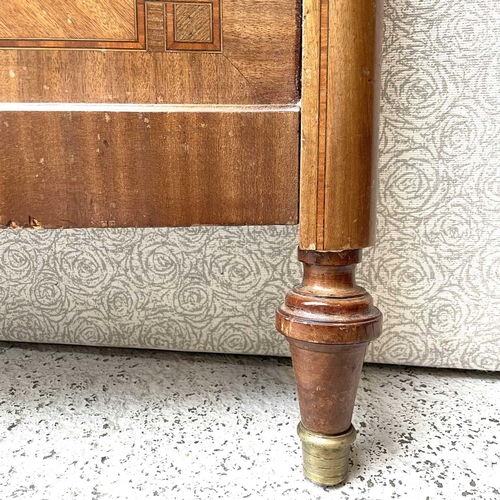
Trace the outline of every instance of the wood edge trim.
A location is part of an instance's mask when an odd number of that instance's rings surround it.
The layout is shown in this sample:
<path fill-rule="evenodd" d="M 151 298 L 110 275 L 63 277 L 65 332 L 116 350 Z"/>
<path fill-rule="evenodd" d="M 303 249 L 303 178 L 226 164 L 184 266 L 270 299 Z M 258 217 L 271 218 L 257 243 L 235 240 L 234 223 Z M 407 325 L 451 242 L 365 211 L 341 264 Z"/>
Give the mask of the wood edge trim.
<path fill-rule="evenodd" d="M 8 103 L 0 103 L 0 112 L 138 112 L 161 113 L 229 113 L 240 112 L 247 113 L 256 112 L 263 113 L 272 112 L 299 113 L 301 110 L 299 105 L 243 105 L 221 104 L 208 105 L 160 104 L 91 103 L 28 103 L 6 102 Z"/>
<path fill-rule="evenodd" d="M 301 249 L 312 250 L 316 249 L 317 235 L 318 190 L 319 134 L 319 119 L 320 55 L 321 0 L 305 0 L 303 4 L 302 19 L 302 76 L 301 89 L 302 99 L 300 163 L 299 245 Z"/>

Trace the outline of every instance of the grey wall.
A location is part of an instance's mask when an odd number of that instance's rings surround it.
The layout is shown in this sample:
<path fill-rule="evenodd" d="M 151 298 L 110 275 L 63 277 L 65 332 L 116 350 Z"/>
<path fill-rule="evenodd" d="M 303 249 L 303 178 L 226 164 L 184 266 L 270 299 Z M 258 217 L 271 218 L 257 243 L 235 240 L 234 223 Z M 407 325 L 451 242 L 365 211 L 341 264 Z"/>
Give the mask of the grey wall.
<path fill-rule="evenodd" d="M 438 366 L 455 366 L 492 369 L 500 369 L 500 32 L 500 2 L 493 0 L 386 0 L 383 78 L 378 244 L 370 254 L 366 277 L 386 316 L 385 338 L 372 347 L 372 357 L 383 361 Z"/>

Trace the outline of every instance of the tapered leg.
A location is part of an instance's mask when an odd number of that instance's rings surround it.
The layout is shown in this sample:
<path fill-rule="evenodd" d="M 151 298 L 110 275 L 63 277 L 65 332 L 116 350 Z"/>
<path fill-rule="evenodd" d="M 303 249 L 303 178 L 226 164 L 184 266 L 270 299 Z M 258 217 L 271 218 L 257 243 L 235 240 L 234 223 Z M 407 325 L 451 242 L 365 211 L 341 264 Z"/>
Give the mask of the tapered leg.
<path fill-rule="evenodd" d="M 315 483 L 333 485 L 342 482 L 347 476 L 350 446 L 354 441 L 356 434 L 351 422 L 356 395 L 367 345 L 380 334 L 381 314 L 373 305 L 370 295 L 355 283 L 355 266 L 360 261 L 361 251 L 324 252 L 299 250 L 299 257 L 304 267 L 303 282 L 287 294 L 284 305 L 276 312 L 276 327 L 289 341 L 298 391 L 301 419 L 298 430 L 302 442 L 304 474 Z"/>
<path fill-rule="evenodd" d="M 374 245 L 375 231 L 377 159 L 383 0 L 303 0 L 302 83 L 299 243 L 299 258 L 304 266 L 304 281 L 287 294 L 284 305 L 277 311 L 277 329 L 288 338 L 297 382 L 301 415 L 299 434 L 303 444 L 305 476 L 318 483 L 332 485 L 342 482 L 347 474 L 349 448 L 355 437 L 351 419 L 364 356 L 368 343 L 380 334 L 381 314 L 374 306 L 368 293 L 355 283 L 354 273 L 361 256 L 361 249 Z"/>

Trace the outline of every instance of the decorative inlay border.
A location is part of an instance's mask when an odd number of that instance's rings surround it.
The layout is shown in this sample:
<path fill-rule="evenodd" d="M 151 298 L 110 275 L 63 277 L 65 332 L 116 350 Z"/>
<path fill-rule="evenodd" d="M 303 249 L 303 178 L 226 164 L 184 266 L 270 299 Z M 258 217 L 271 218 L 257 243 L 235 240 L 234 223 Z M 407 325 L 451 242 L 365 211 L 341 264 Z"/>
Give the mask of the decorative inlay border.
<path fill-rule="evenodd" d="M 165 4 L 160 2 L 146 2 L 146 47 L 149 52 L 164 52 L 166 49 L 166 19 Z"/>
<path fill-rule="evenodd" d="M 24 38 L 20 39 L 0 38 L 0 48 L 23 49 L 90 49 L 145 50 L 152 52 L 179 51 L 202 51 L 217 52 L 221 50 L 221 9 L 220 0 L 177 0 L 173 2 L 166 2 L 162 0 L 136 0 L 135 23 L 135 39 L 131 40 L 85 39 L 37 39 Z"/>
<path fill-rule="evenodd" d="M 195 3 L 188 2 L 178 3 L 170 3 L 166 4 L 167 20 L 167 50 L 173 50 L 204 51 L 218 51 L 221 49 L 220 34 L 220 0 L 199 0 Z"/>
<path fill-rule="evenodd" d="M 145 7 L 146 0 L 136 0 L 135 21 L 135 40 L 117 40 L 95 39 L 52 39 L 26 38 L 18 39 L 0 38 L 0 48 L 59 49 L 120 49 L 125 50 L 144 49 L 146 36 Z"/>

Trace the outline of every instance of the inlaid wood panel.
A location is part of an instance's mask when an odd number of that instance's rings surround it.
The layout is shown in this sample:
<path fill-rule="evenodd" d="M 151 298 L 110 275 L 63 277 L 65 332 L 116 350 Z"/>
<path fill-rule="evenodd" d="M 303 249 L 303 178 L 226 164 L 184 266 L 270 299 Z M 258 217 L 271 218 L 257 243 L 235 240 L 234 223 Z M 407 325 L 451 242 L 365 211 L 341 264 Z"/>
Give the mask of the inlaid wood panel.
<path fill-rule="evenodd" d="M 115 0 L 93 5 L 108 9 L 109 24 L 102 22 L 91 37 L 92 24 L 82 24 L 86 14 L 96 22 L 96 16 L 81 6 L 94 4 L 79 0 L 72 2 L 74 27 L 60 31 L 48 26 L 43 34 L 52 38 L 2 38 L 0 52 L 0 224 L 14 219 L 23 225 L 31 215 L 46 227 L 171 226 L 202 224 L 284 224 L 297 222 L 298 200 L 298 79 L 300 34 L 298 12 L 299 0 L 181 0 L 171 1 Z M 111 19 L 119 18 L 120 5 L 134 8 L 134 15 L 122 16 L 121 33 L 115 32 Z M 4 29 L 2 36 L 26 36 L 25 32 Z M 60 8 L 61 22 L 67 1 L 53 0 Z"/>
<path fill-rule="evenodd" d="M 24 0 L 12 0 L 0 13 L 0 47 L 51 49 L 57 48 L 142 50 L 163 51 L 221 51 L 221 39 L 220 0 L 176 0 L 175 2 L 159 0 L 116 0 L 105 2 L 101 0 L 79 0 L 69 3 L 63 0 L 52 2 L 48 0 L 38 0 L 28 3 Z"/>
<path fill-rule="evenodd" d="M 144 0 L 74 0 L 70 2 L 65 0 L 10 0 L 3 3 L 0 12 L 0 47 L 21 48 L 69 48 L 88 49 L 95 48 L 118 49 L 145 49 L 145 9 Z"/>
<path fill-rule="evenodd" d="M 207 3 L 205 4 L 202 3 L 198 4 L 178 4 L 173 6 L 175 20 L 173 38 L 177 42 L 191 42 L 195 41 L 202 42 L 210 42 L 213 40 L 212 27 L 212 12 L 211 5 Z"/>
<path fill-rule="evenodd" d="M 58 0 L 9 0 L 2 2 L 0 20 L 0 39 L 93 39 L 134 40 L 136 36 L 136 11 L 138 6 L 135 0 L 74 0 L 70 1 Z"/>
<path fill-rule="evenodd" d="M 220 4 L 218 0 L 214 1 L 201 0 L 197 3 L 193 3 L 187 2 L 174 4 L 170 3 L 166 5 L 167 18 L 167 49 L 172 50 L 190 50 L 213 51 L 220 50 L 221 46 L 220 31 Z"/>
<path fill-rule="evenodd" d="M 158 2 L 146 2 L 146 19 L 147 31 L 146 40 L 147 50 L 151 52 L 163 52 L 166 48 L 166 15 L 165 4 Z"/>
<path fill-rule="evenodd" d="M 12 220 L 22 224 L 33 216 L 45 227 L 70 227 L 187 226 L 199 224 L 285 224 L 297 222 L 298 200 L 298 146 L 299 112 L 291 111 L 220 109 L 200 111 L 171 111 L 166 112 L 63 111 L 2 112 L 0 128 L 0 225 Z"/>
<path fill-rule="evenodd" d="M 23 25 L 20 13 L 8 21 L 4 6 L 0 10 L 0 102 L 81 102 L 211 104 L 281 104 L 298 102 L 298 80 L 300 43 L 299 0 L 179 0 L 171 2 L 134 0 L 135 23 L 133 27 L 130 0 L 117 0 L 94 4 L 110 10 L 100 21 L 88 11 L 76 7 L 83 5 L 94 5 L 93 1 L 70 3 L 80 17 L 73 13 L 74 27 L 45 27 L 39 34 L 70 38 L 12 38 L 12 36 L 26 36 L 30 25 Z M 68 24 L 63 0 L 55 0 L 50 3 L 52 9 L 59 5 L 58 22 Z M 88 24 L 83 23 L 83 15 L 88 15 Z M 85 34 L 89 38 L 71 39 Z"/>

